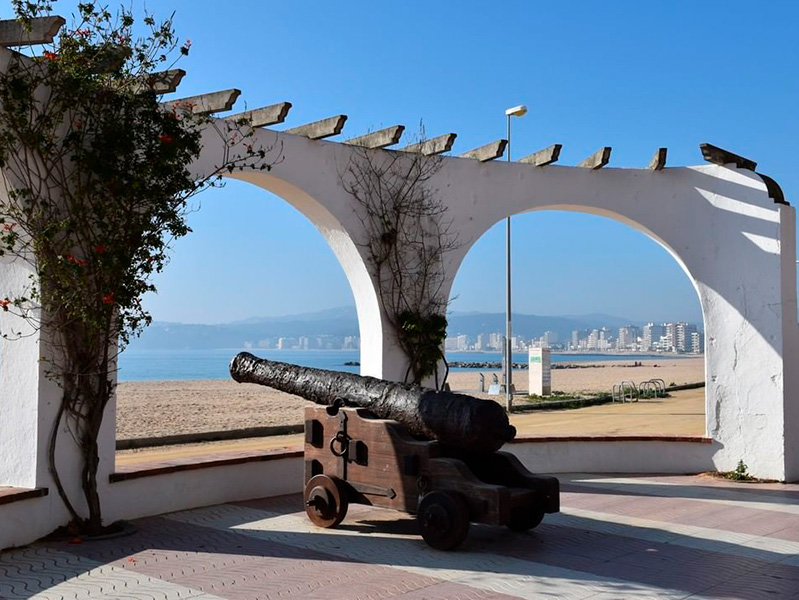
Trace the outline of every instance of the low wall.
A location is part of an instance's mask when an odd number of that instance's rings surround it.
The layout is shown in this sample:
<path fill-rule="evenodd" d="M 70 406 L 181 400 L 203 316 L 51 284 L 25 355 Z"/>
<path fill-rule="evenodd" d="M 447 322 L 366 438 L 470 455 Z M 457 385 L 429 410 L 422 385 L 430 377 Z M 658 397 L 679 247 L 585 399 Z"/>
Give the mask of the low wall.
<path fill-rule="evenodd" d="M 600 473 L 657 473 L 684 474 L 716 470 L 713 461 L 713 455 L 721 446 L 708 438 L 649 436 L 584 437 L 520 438 L 502 448 L 516 455 L 529 470 L 539 473 L 564 473 L 577 472 Z"/>
<path fill-rule="evenodd" d="M 287 457 L 270 460 L 179 471 L 159 475 L 139 477 L 112 483 L 109 487 L 105 500 L 106 504 L 105 515 L 109 522 L 121 519 L 130 519 L 211 505 L 300 492 L 303 486 L 303 459 L 301 455 L 286 452 Z"/>
<path fill-rule="evenodd" d="M 236 461 L 231 464 L 215 464 L 204 468 L 200 465 L 190 465 L 167 472 L 146 476 L 140 473 L 129 479 L 107 483 L 102 490 L 105 523 L 111 523 L 120 519 L 131 519 L 217 504 L 300 492 L 302 488 L 302 454 L 295 451 L 269 455 L 269 461 L 259 456 L 248 462 Z M 0 550 L 29 544 L 47 535 L 70 520 L 57 494 L 50 493 L 42 497 L 20 499 L 0 505 Z"/>
<path fill-rule="evenodd" d="M 167 466 L 128 468 L 113 475 L 103 490 L 104 512 L 106 523 L 121 519 L 132 519 L 217 504 L 300 492 L 302 488 L 303 458 L 300 449 L 276 451 L 225 460 L 200 460 Z M 648 436 L 620 437 L 521 438 L 503 447 L 514 454 L 532 471 L 538 473 L 588 472 L 593 473 L 695 473 L 714 469 L 713 456 L 720 446 L 707 438 L 687 438 Z M 68 516 L 57 495 L 52 493 L 43 497 L 29 498 L 0 505 L 0 549 L 31 543 L 67 522 Z"/>

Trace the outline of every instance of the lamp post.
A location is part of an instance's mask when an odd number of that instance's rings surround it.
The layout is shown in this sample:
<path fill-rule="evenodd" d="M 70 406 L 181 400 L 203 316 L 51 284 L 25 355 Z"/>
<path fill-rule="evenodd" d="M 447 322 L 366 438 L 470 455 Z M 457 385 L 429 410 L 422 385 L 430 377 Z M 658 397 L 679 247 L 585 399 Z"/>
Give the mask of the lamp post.
<path fill-rule="evenodd" d="M 506 409 L 510 414 L 513 404 L 512 381 L 512 308 L 511 283 L 511 219 L 510 214 L 506 219 L 506 322 L 505 367 Z M 511 162 L 511 117 L 520 117 L 526 114 L 527 110 L 526 105 L 519 105 L 505 110 L 507 121 L 507 161 Z"/>

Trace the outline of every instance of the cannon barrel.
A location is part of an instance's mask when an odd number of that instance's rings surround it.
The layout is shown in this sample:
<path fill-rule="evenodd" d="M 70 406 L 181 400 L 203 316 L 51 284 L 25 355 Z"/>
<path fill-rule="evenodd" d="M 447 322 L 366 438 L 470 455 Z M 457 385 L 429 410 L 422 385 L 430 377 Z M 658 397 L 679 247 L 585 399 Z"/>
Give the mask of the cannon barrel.
<path fill-rule="evenodd" d="M 482 453 L 495 451 L 515 436 L 516 430 L 509 422 L 504 409 L 495 402 L 450 392 L 440 392 L 427 388 L 347 373 L 305 367 L 259 358 L 246 352 L 235 355 L 230 364 L 230 374 L 238 383 L 254 383 L 271 387 L 322 405 L 332 405 L 339 400 L 346 405 L 365 408 L 379 418 L 395 420 L 407 427 L 412 434 L 441 442 L 468 452 Z"/>

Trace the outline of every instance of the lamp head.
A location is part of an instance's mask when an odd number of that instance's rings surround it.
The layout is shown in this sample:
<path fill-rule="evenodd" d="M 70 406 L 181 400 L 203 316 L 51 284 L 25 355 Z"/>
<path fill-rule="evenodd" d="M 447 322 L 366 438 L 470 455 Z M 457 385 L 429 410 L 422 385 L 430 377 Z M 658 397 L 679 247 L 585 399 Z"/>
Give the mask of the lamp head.
<path fill-rule="evenodd" d="M 519 105 L 514 107 L 510 108 L 505 111 L 506 116 L 513 116 L 520 117 L 526 114 L 528 108 L 524 105 Z"/>

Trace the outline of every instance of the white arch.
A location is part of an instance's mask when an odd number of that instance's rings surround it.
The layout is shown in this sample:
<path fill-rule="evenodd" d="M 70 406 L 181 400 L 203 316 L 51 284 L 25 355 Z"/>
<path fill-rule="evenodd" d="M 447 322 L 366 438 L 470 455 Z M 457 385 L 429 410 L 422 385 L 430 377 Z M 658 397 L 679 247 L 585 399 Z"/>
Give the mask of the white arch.
<path fill-rule="evenodd" d="M 243 171 L 229 175 L 230 178 L 246 182 L 265 190 L 279 197 L 293 206 L 312 222 L 325 239 L 338 260 L 349 282 L 355 301 L 359 324 L 361 343 L 360 360 L 362 373 L 380 377 L 382 360 L 381 314 L 376 294 L 366 265 L 352 237 L 335 217 L 320 203 L 299 187 L 263 171 Z"/>

